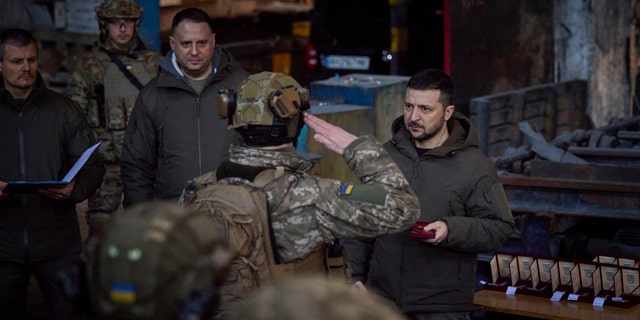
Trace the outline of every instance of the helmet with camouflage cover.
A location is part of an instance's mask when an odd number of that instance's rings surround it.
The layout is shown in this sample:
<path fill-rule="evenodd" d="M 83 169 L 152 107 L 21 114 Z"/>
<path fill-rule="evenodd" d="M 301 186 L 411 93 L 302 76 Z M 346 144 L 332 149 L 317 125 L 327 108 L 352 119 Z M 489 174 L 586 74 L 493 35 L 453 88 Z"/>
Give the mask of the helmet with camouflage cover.
<path fill-rule="evenodd" d="M 245 144 L 257 146 L 277 145 L 295 141 L 303 124 L 301 117 L 301 112 L 309 108 L 309 91 L 303 87 L 292 77 L 281 73 L 273 72 L 262 72 L 250 76 L 238 85 L 236 89 L 220 90 L 217 107 L 219 116 L 229 119 L 229 127 L 237 130 L 242 137 Z"/>
<path fill-rule="evenodd" d="M 143 11 L 143 8 L 136 3 L 135 0 L 104 0 L 100 5 L 95 8 L 99 20 L 122 18 L 131 19 L 140 19 Z"/>
<path fill-rule="evenodd" d="M 103 0 L 101 4 L 95 8 L 98 20 L 100 31 L 100 41 L 105 42 L 107 38 L 107 21 L 110 19 L 132 19 L 136 20 L 135 34 L 139 34 L 139 24 L 143 9 L 143 8 L 136 3 L 135 0 Z"/>
<path fill-rule="evenodd" d="M 87 279 L 93 310 L 106 319 L 186 319 L 213 315 L 217 308 L 219 288 L 225 278 L 232 255 L 223 232 L 206 213 L 172 203 L 153 202 L 139 205 L 113 217 L 96 246 L 88 249 Z"/>

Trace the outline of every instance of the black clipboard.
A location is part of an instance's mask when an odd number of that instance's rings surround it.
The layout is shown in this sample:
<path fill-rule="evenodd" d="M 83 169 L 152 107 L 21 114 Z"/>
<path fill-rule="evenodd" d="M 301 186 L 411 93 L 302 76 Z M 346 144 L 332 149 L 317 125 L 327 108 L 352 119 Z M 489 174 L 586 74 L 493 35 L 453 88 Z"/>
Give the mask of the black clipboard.
<path fill-rule="evenodd" d="M 91 155 L 100 145 L 102 141 L 97 142 L 97 143 L 85 150 L 81 156 L 70 169 L 62 180 L 56 181 L 14 181 L 8 182 L 2 191 L 4 193 L 35 193 L 40 187 L 54 187 L 56 186 L 61 187 L 70 183 L 79 171 L 86 163 Z"/>

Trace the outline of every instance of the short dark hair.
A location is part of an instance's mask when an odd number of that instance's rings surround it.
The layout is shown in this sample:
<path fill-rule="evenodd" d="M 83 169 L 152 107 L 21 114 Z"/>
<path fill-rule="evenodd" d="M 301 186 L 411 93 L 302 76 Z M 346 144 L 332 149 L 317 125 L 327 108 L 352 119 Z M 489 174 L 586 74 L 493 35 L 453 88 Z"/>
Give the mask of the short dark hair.
<path fill-rule="evenodd" d="M 174 16 L 172 23 L 172 34 L 175 34 L 176 28 L 182 21 L 187 20 L 198 23 L 207 23 L 207 24 L 213 34 L 214 30 L 210 16 L 202 9 L 191 7 L 193 8 L 187 8 L 180 11 Z"/>
<path fill-rule="evenodd" d="M 26 46 L 32 43 L 36 44 L 37 49 L 37 41 L 30 32 L 24 29 L 18 28 L 13 28 L 3 31 L 0 35 L 0 62 L 4 59 L 5 50 L 5 46 L 8 44 L 15 46 L 21 47 Z"/>
<path fill-rule="evenodd" d="M 439 102 L 445 107 L 453 104 L 453 99 L 455 87 L 453 80 L 448 74 L 440 70 L 428 68 L 413 75 L 409 80 L 406 87 L 415 90 L 440 90 Z"/>

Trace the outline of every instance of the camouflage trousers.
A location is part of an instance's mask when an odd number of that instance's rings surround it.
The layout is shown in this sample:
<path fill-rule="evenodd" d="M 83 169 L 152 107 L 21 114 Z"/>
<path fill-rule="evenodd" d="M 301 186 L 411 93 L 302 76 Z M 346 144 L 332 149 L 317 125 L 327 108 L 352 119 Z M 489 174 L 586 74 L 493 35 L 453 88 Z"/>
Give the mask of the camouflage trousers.
<path fill-rule="evenodd" d="M 103 182 L 93 195 L 88 200 L 88 210 L 86 215 L 87 223 L 90 227 L 92 225 L 92 221 L 96 219 L 102 219 L 100 220 L 110 219 L 112 214 L 116 212 L 121 208 L 123 189 L 120 174 L 120 165 L 115 163 L 105 163 L 106 170 Z"/>

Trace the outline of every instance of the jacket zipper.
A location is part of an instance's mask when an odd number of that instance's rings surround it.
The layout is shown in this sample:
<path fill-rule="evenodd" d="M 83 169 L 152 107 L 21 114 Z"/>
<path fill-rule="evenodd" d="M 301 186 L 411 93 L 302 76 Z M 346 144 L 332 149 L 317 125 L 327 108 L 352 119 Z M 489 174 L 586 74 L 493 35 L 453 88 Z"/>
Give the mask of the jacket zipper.
<path fill-rule="evenodd" d="M 412 169 L 412 178 L 410 182 L 410 186 L 413 190 L 415 183 L 416 179 L 418 179 L 419 168 L 420 162 L 419 157 L 418 159 L 414 159 Z"/>
<path fill-rule="evenodd" d="M 202 152 L 201 135 L 201 131 L 200 114 L 201 108 L 200 104 L 201 104 L 200 96 L 196 96 L 196 119 L 197 137 L 197 141 L 198 163 L 198 176 L 202 175 L 202 167 L 203 169 L 202 162 Z"/>
<path fill-rule="evenodd" d="M 399 289 L 397 300 L 401 310 L 405 310 L 404 300 L 405 282 L 401 280 L 400 285 L 400 291 Z M 401 264 L 400 269 L 402 274 L 404 274 L 405 270 L 404 271 L 405 261 L 405 260 L 406 238 L 402 240 L 401 253 Z"/>
<path fill-rule="evenodd" d="M 26 161 L 25 156 L 24 137 L 23 114 L 21 109 L 18 114 L 19 121 L 18 140 L 19 150 L 20 172 L 20 176 L 21 180 L 26 180 Z M 29 244 L 27 226 L 28 216 L 27 218 L 28 213 L 27 210 L 23 210 L 23 222 L 24 226 L 23 231 L 23 243 L 24 247 L 25 261 L 29 261 L 29 255 L 28 250 Z M 26 195 L 21 195 L 22 207 L 25 208 L 26 206 Z"/>
<path fill-rule="evenodd" d="M 26 163 L 25 159 L 24 140 L 23 116 L 23 115 L 22 111 L 18 112 L 19 121 L 18 140 L 19 144 L 19 148 L 20 170 L 20 179 L 22 180 L 26 180 Z"/>
<path fill-rule="evenodd" d="M 413 169 L 412 178 L 410 182 L 410 186 L 413 190 L 415 183 L 418 176 L 418 171 L 420 160 L 416 158 L 413 162 Z M 404 299 L 405 284 L 402 280 L 398 296 L 397 298 L 398 304 L 403 311 L 405 307 L 404 303 Z M 402 262 L 401 269 L 404 275 L 405 256 L 406 242 L 408 237 L 404 237 L 401 248 L 401 264 Z"/>

